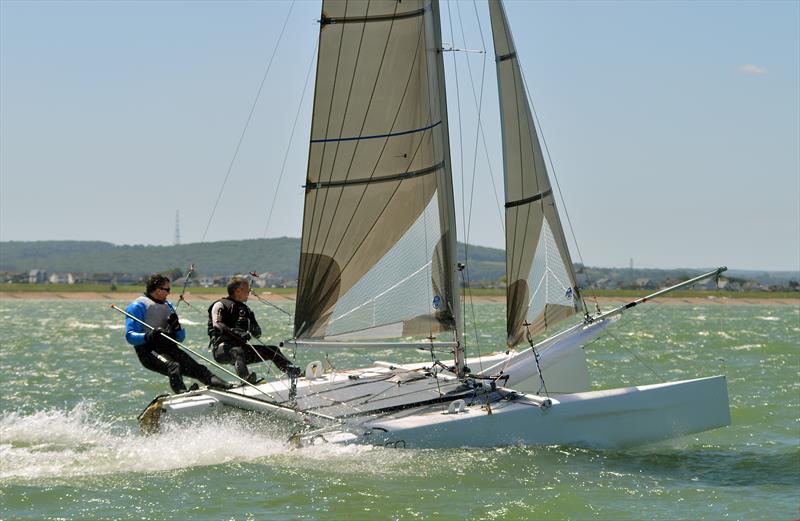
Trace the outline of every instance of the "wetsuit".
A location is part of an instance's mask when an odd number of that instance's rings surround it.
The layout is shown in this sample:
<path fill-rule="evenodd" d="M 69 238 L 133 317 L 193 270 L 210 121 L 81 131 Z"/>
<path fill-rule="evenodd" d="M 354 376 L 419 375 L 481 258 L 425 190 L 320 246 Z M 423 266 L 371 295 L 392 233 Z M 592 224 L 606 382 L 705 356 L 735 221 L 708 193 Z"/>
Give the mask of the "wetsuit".
<path fill-rule="evenodd" d="M 277 346 L 252 345 L 246 341 L 252 336 L 257 338 L 261 336 L 262 331 L 252 311 L 245 303 L 234 300 L 229 297 L 225 297 L 211 304 L 208 310 L 208 332 L 213 348 L 213 354 L 216 361 L 234 365 L 238 376 L 254 383 L 255 375 L 248 370 L 247 364 L 259 362 L 263 360 L 272 360 L 281 371 L 286 372 L 292 366 L 290 360 L 285 357 Z"/>
<path fill-rule="evenodd" d="M 200 364 L 164 336 L 156 335 L 148 342 L 146 337 L 149 330 L 131 318 L 126 318 L 126 340 L 133 346 L 142 365 L 148 369 L 169 377 L 170 385 L 175 393 L 187 391 L 182 375 L 194 378 L 207 385 L 219 382 L 212 374 L 206 367 Z M 129 305 L 126 311 L 154 328 L 162 328 L 166 334 L 180 342 L 185 339 L 186 334 L 178 322 L 176 315 L 171 324 L 169 318 L 176 311 L 169 301 L 158 302 L 148 295 L 142 295 Z"/>

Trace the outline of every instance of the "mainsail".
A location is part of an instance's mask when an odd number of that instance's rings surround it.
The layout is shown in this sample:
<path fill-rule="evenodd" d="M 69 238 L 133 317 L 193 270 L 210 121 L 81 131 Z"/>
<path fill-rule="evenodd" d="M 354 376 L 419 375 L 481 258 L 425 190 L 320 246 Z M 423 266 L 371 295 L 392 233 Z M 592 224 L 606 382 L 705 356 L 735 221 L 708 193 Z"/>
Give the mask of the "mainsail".
<path fill-rule="evenodd" d="M 504 156 L 506 239 L 507 308 L 507 343 L 512 346 L 524 338 L 527 321 L 532 334 L 542 331 L 577 312 L 579 300 L 573 268 L 531 111 L 506 15 L 501 1 L 489 1 L 498 80 Z"/>
<path fill-rule="evenodd" d="M 425 336 L 454 329 L 459 316 L 455 280 L 455 228 L 438 5 L 420 0 L 357 0 L 343 1 L 325 0 L 321 9 L 319 49 L 307 176 L 294 337 L 302 340 L 347 340 Z"/>

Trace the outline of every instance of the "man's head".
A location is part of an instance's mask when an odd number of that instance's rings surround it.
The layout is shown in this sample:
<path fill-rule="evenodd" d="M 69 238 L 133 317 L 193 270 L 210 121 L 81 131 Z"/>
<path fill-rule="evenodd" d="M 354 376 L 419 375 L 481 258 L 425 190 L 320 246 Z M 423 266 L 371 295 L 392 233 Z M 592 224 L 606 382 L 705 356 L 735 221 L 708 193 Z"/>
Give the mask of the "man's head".
<path fill-rule="evenodd" d="M 165 301 L 171 290 L 170 279 L 164 275 L 159 273 L 155 273 L 148 278 L 146 286 L 146 293 L 153 299 L 161 302 Z"/>
<path fill-rule="evenodd" d="M 238 276 L 233 276 L 230 280 L 227 286 L 227 289 L 229 297 L 239 302 L 246 302 L 249 296 L 250 288 L 249 282 L 246 278 Z"/>

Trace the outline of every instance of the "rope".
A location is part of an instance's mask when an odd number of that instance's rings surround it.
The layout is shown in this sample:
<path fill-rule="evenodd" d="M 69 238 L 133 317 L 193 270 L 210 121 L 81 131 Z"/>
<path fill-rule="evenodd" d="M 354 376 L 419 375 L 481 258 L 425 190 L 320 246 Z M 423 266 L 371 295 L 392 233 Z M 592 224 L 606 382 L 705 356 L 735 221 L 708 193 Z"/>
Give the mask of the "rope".
<path fill-rule="evenodd" d="M 181 302 L 185 302 L 190 308 L 192 307 L 184 297 L 188 281 L 191 276 L 195 271 L 195 265 L 193 262 L 190 266 L 186 276 L 185 276 L 183 285 L 181 293 L 179 296 L 179 300 L 175 306 L 176 313 Z"/>
<path fill-rule="evenodd" d="M 271 69 L 272 64 L 288 23 L 289 18 L 296 0 L 292 0 L 280 33 L 257 91 L 238 141 L 233 155 L 228 166 L 227 171 L 219 191 L 200 242 L 204 243 L 219 203 L 239 152 L 259 99 L 266 80 Z"/>
<path fill-rule="evenodd" d="M 585 269 L 585 264 L 570 217 L 563 195 L 553 161 L 544 134 L 543 127 L 539 119 L 523 70 L 520 58 L 517 57 L 522 82 L 527 96 L 532 114 L 536 125 L 540 129 L 539 136 L 542 144 L 543 144 L 552 177 L 555 182 L 562 208 L 569 227 L 579 260 Z M 578 293 L 585 311 L 588 315 L 588 310 L 585 301 L 581 292 Z M 591 286 L 591 281 L 587 275 L 587 283 Z"/>
<path fill-rule="evenodd" d="M 584 345 L 584 348 L 596 342 L 605 336 L 609 336 L 615 340 L 621 347 L 627 351 L 639 362 L 660 380 L 664 379 L 662 375 L 658 373 L 655 369 L 648 365 L 642 358 L 638 356 L 636 352 L 626 346 L 624 342 L 607 329 L 606 329 L 596 337 L 596 338 Z M 640 311 L 640 317 L 643 318 L 659 308 L 660 304 L 654 301 L 655 306 Z M 623 324 L 615 326 L 618 329 L 623 330 L 631 326 L 633 322 L 628 321 Z"/>
<path fill-rule="evenodd" d="M 311 73 L 317 52 L 318 41 L 312 53 L 311 60 L 309 64 L 301 97 L 297 112 L 295 117 L 286 150 L 283 159 L 278 179 L 269 209 L 266 223 L 264 229 L 263 238 L 266 238 L 270 226 L 279 188 L 281 184 L 284 174 L 300 114 L 302 109 Z"/>
<path fill-rule="evenodd" d="M 249 282 L 250 289 L 249 293 L 253 295 L 261 303 L 270 306 L 274 308 L 293 319 L 293 317 L 291 313 L 272 303 L 264 299 L 253 290 L 253 281 L 259 277 L 256 271 L 250 271 L 249 274 L 251 280 Z"/>
<path fill-rule="evenodd" d="M 529 344 L 534 355 L 535 360 L 541 384 L 539 389 L 537 392 L 537 396 L 543 389 L 546 395 L 549 399 L 549 394 L 547 390 L 540 364 L 540 356 L 536 350 L 534 344 L 532 335 L 529 328 L 531 324 L 527 322 L 523 324 L 526 328 L 526 337 Z"/>
<path fill-rule="evenodd" d="M 645 367 L 655 376 L 660 380 L 664 380 L 664 377 L 653 368 L 649 365 L 634 351 L 630 348 L 626 346 L 624 342 L 617 337 L 611 332 L 605 332 L 605 334 L 609 336 L 615 340 L 619 345 L 629 353 L 640 363 Z"/>

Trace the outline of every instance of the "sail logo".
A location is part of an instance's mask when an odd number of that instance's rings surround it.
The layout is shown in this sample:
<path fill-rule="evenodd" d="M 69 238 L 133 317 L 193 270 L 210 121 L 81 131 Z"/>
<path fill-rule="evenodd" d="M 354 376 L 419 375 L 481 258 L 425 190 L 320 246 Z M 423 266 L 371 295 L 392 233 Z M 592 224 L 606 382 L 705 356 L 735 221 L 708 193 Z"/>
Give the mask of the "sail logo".
<path fill-rule="evenodd" d="M 432 305 L 435 310 L 440 310 L 441 308 L 442 301 L 441 296 L 437 295 L 433 297 Z"/>
<path fill-rule="evenodd" d="M 566 291 L 565 296 L 567 299 L 571 300 L 573 297 L 573 290 L 572 288 L 568 288 Z"/>

